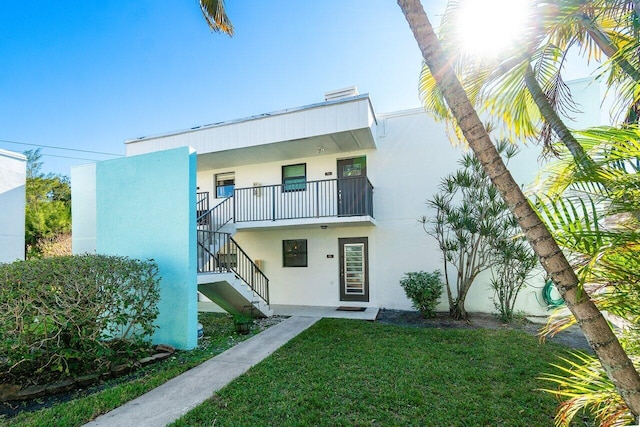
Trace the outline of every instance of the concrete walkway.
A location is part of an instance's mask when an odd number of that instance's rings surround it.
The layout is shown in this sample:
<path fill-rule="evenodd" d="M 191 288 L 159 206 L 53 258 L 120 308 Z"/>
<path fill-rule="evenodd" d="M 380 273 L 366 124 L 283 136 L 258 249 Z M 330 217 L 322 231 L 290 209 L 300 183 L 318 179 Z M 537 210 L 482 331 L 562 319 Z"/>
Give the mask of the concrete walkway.
<path fill-rule="evenodd" d="M 143 395 L 85 425 L 92 427 L 128 427 L 132 426 L 143 427 L 160 427 L 174 421 L 210 397 L 217 391 L 271 354 L 291 339 L 318 321 L 321 317 L 307 317 L 297 316 L 291 317 L 220 354 Z"/>
<path fill-rule="evenodd" d="M 313 306 L 283 305 L 278 305 L 272 304 L 271 307 L 273 309 L 274 315 L 285 316 L 308 316 L 326 318 L 338 318 L 375 321 L 379 312 L 379 308 L 373 307 L 367 307 L 362 311 L 352 311 L 348 310 L 351 307 L 347 306 L 347 310 L 339 307 Z"/>

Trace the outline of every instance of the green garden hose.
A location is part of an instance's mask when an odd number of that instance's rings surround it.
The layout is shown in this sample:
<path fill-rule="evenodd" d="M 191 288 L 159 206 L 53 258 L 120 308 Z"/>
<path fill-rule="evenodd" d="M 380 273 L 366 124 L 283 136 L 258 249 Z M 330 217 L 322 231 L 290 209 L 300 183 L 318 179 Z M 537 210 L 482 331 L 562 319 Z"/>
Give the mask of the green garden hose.
<path fill-rule="evenodd" d="M 555 288 L 553 281 L 550 279 L 545 282 L 542 292 L 542 296 L 544 301 L 549 309 L 560 306 L 564 304 L 564 300 L 561 296 L 559 299 L 553 299 L 551 295 L 552 290 Z"/>

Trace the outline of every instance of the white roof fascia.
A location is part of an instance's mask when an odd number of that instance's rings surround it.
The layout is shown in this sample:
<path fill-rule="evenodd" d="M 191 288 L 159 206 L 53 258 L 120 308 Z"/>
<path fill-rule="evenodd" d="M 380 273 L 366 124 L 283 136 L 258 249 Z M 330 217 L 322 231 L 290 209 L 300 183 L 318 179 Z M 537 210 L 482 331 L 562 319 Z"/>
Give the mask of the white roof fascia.
<path fill-rule="evenodd" d="M 28 160 L 26 156 L 20 153 L 10 151 L 6 150 L 0 149 L 0 156 L 11 158 L 18 160 L 24 161 Z"/>
<path fill-rule="evenodd" d="M 378 123 L 368 94 L 362 94 L 351 98 L 329 101 L 257 115 L 245 118 L 211 124 L 175 132 L 129 140 L 125 142 L 127 155 L 134 155 L 189 145 L 194 147 L 200 153 L 223 151 L 290 140 L 302 139 L 324 134 L 368 128 Z M 366 100 L 365 111 L 361 105 L 355 108 L 348 105 L 355 103 L 361 104 Z"/>

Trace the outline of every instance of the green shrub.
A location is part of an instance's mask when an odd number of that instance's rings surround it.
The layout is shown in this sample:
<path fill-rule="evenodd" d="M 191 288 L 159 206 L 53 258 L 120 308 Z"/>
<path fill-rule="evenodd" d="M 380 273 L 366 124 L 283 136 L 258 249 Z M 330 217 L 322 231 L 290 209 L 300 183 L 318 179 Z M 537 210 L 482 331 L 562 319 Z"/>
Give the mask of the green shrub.
<path fill-rule="evenodd" d="M 151 261 L 134 260 L 123 257 L 96 255 L 82 255 L 30 260 L 0 265 L 0 329 L 3 338 L 0 342 L 0 381 L 28 379 L 32 383 L 91 373 L 107 371 L 113 366 L 128 360 L 143 347 L 155 328 L 153 323 L 158 314 L 159 284 L 156 264 Z"/>
<path fill-rule="evenodd" d="M 424 317 L 432 317 L 435 313 L 435 309 L 443 289 L 443 282 L 441 272 L 437 270 L 432 273 L 427 273 L 423 271 L 405 273 L 405 277 L 400 280 L 400 284 L 403 288 L 407 297 L 412 301 L 413 307 L 420 311 Z"/>

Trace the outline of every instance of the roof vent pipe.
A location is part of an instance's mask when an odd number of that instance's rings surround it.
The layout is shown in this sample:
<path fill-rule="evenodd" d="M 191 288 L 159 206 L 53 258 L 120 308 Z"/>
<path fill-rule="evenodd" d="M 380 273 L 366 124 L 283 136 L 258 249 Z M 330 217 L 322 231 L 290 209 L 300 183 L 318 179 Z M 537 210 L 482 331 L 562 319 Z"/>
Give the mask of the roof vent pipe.
<path fill-rule="evenodd" d="M 346 88 L 335 90 L 330 91 L 325 93 L 325 101 L 331 101 L 343 99 L 357 96 L 359 94 L 358 90 L 356 86 L 352 86 Z"/>

